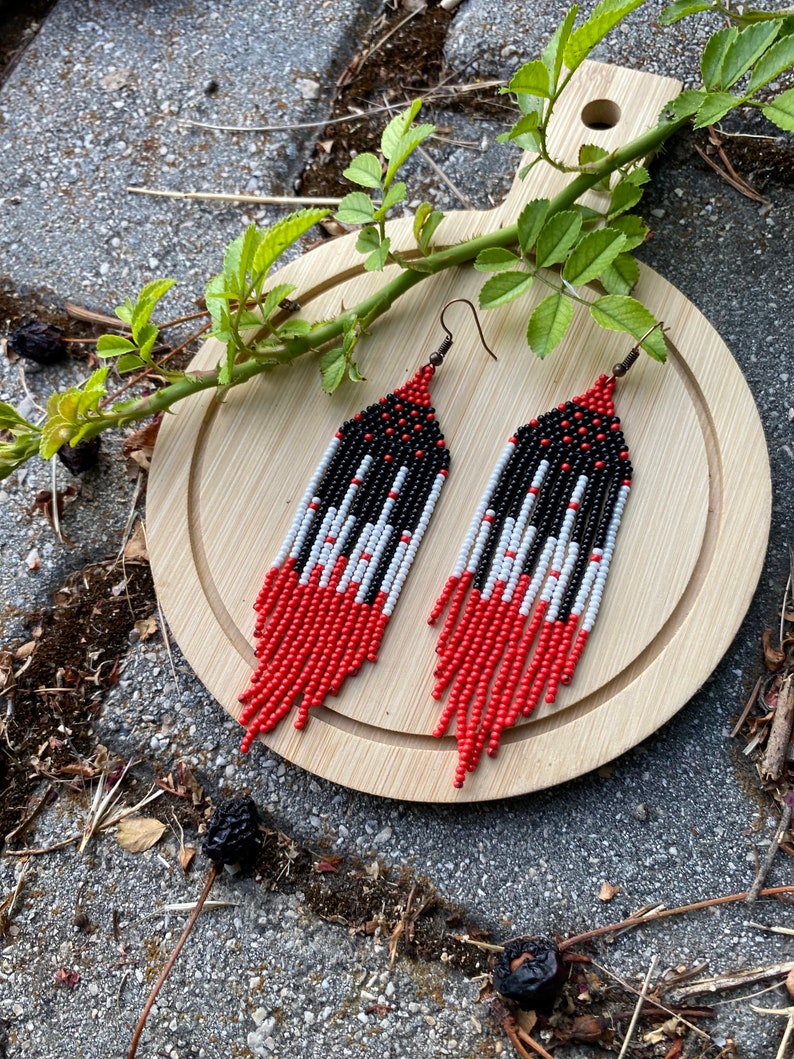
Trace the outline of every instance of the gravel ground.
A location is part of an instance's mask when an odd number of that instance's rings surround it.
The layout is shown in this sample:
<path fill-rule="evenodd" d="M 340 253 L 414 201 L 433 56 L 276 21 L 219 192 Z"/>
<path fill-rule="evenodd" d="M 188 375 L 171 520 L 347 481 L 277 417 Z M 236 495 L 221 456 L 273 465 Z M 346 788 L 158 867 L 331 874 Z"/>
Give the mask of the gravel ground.
<path fill-rule="evenodd" d="M 707 685 L 662 731 L 605 769 L 546 792 L 500 804 L 446 808 L 373 799 L 314 778 L 260 748 L 244 761 L 236 754 L 236 727 L 199 684 L 174 645 L 171 659 L 159 638 L 132 644 L 95 728 L 112 754 L 143 759 L 139 779 L 188 765 L 213 797 L 249 792 L 278 828 L 309 847 L 413 872 L 495 934 L 581 931 L 658 901 L 670 905 L 746 888 L 753 877 L 756 850 L 775 830 L 766 801 L 755 796 L 727 732 L 759 670 L 759 630 L 774 624 L 786 577 L 792 506 L 792 239 L 794 195 L 790 182 L 772 182 L 769 209 L 735 194 L 681 141 L 660 160 L 644 207 L 658 231 L 642 255 L 705 313 L 732 349 L 756 398 L 768 440 L 774 487 L 773 534 L 758 592 L 737 639 Z M 255 139 L 185 127 L 180 118 L 235 124 L 314 120 L 327 108 L 334 82 L 379 4 L 353 0 L 325 4 L 160 3 L 60 0 L 0 95 L 0 189 L 2 269 L 16 288 L 44 289 L 105 311 L 156 273 L 177 275 L 181 285 L 171 307 L 182 309 L 216 266 L 222 246 L 251 219 L 266 220 L 270 210 L 127 197 L 127 184 L 289 192 L 312 143 L 310 130 Z M 302 891 L 271 893 L 251 875 L 223 875 L 212 896 L 236 902 L 203 915 L 150 1020 L 140 1055 L 180 1058 L 271 1055 L 478 1056 L 509 1054 L 477 1002 L 478 986 L 443 960 L 390 963 L 386 944 L 319 918 Z M 0 958 L 0 1055 L 41 1059 L 108 1059 L 126 1054 L 133 1024 L 185 917 L 164 906 L 196 898 L 201 875 L 183 875 L 173 834 L 144 855 L 127 853 L 105 834 L 81 856 L 71 847 L 33 861 Z M 110 444 L 67 515 L 73 549 L 62 548 L 42 518 L 28 512 L 36 489 L 49 487 L 49 469 L 36 463 L 0 490 L 0 588 L 6 642 L 23 637 L 24 615 L 47 599 L 66 572 L 118 549 L 135 492 L 117 450 Z M 708 959 L 712 972 L 792 958 L 790 940 L 752 925 L 758 921 L 793 927 L 791 908 L 736 905 L 635 931 L 594 950 L 598 958 L 636 984 L 657 954 L 660 969 Z M 464 0 L 452 24 L 446 57 L 455 68 L 475 57 L 480 74 L 504 76 L 541 44 L 566 5 Z M 600 57 L 691 80 L 699 37 L 683 31 L 667 35 L 637 19 Z M 778 1048 L 783 1020 L 752 1014 L 746 1001 L 721 1007 L 708 1028 L 716 1040 L 737 1037 L 745 1059 L 768 1059 Z M 484 157 L 453 147 L 440 157 L 451 180 L 479 205 L 496 191 Z M 35 841 L 43 847 L 80 827 L 86 802 L 66 791 L 35 825 Z M 31 400 L 81 375 L 79 362 L 26 377 Z M 498 126 L 450 113 L 459 139 L 491 140 Z M 0 400 L 26 401 L 16 365 L 0 360 Z M 12 891 L 18 865 L 1 860 L 0 896 Z M 769 883 L 791 882 L 790 863 L 779 857 Z M 77 895 L 94 929 L 84 933 L 73 924 Z M 622 887 L 607 907 L 597 897 L 604 878 Z M 55 984 L 59 967 L 79 973 L 75 987 Z M 567 1059 L 600 1054 L 596 1047 L 557 1051 Z M 788 1003 L 778 991 L 758 1001 L 774 1008 Z M 425 184 L 453 197 L 434 174 L 423 174 Z"/>

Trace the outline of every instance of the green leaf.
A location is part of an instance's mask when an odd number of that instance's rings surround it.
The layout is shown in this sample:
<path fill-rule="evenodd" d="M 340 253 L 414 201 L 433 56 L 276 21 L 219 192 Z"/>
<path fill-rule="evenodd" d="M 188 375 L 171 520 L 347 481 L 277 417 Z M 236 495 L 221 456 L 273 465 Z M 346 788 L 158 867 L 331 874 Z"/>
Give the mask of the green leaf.
<path fill-rule="evenodd" d="M 99 357 L 104 358 L 117 356 L 134 351 L 136 348 L 135 344 L 129 340 L 120 336 L 107 334 L 100 336 L 96 344 L 96 350 Z"/>
<path fill-rule="evenodd" d="M 121 355 L 115 365 L 116 371 L 122 375 L 145 367 L 145 363 L 137 354 L 129 353 Z"/>
<path fill-rule="evenodd" d="M 508 83 L 506 91 L 518 94 L 526 94 L 547 99 L 551 96 L 549 76 L 549 71 L 545 63 L 541 60 L 534 60 L 525 64 L 519 68 Z"/>
<path fill-rule="evenodd" d="M 262 237 L 257 247 L 253 262 L 253 269 L 259 274 L 258 281 L 262 281 L 270 268 L 286 249 L 294 243 L 306 232 L 331 212 L 328 208 L 311 208 L 295 211 L 260 233 Z"/>
<path fill-rule="evenodd" d="M 380 206 L 376 211 L 374 215 L 378 219 L 386 214 L 389 208 L 406 199 L 406 186 L 404 182 L 398 181 L 393 184 L 388 190 L 385 195 Z"/>
<path fill-rule="evenodd" d="M 622 215 L 610 221 L 610 226 L 625 235 L 626 241 L 622 250 L 626 251 L 631 250 L 644 243 L 651 230 L 641 217 L 634 215 Z"/>
<path fill-rule="evenodd" d="M 114 311 L 116 316 L 125 323 L 130 324 L 134 310 L 133 304 L 129 296 L 125 301 L 124 305 L 116 307 Z"/>
<path fill-rule="evenodd" d="M 390 160 L 396 155 L 399 144 L 422 107 L 422 99 L 415 99 L 406 110 L 396 115 L 386 126 L 381 137 L 381 150 L 385 159 Z"/>
<path fill-rule="evenodd" d="M 663 124 L 670 122 L 677 122 L 696 113 L 707 95 L 706 90 L 687 90 L 665 105 L 659 116 L 658 123 Z"/>
<path fill-rule="evenodd" d="M 342 175 L 350 181 L 359 185 L 380 190 L 382 181 L 382 172 L 380 160 L 372 153 L 368 152 L 360 154 L 353 158 L 350 165 L 344 170 Z"/>
<path fill-rule="evenodd" d="M 276 285 L 267 291 L 262 308 L 262 314 L 265 319 L 269 319 L 284 300 L 290 296 L 296 289 L 295 285 L 284 283 Z"/>
<path fill-rule="evenodd" d="M 336 390 L 344 377 L 347 366 L 347 359 L 341 347 L 337 347 L 325 353 L 321 359 L 320 366 L 323 390 L 330 394 Z"/>
<path fill-rule="evenodd" d="M 337 211 L 334 216 L 337 221 L 344 224 L 369 224 L 374 218 L 374 206 L 369 196 L 362 192 L 351 192 L 343 198 Z"/>
<path fill-rule="evenodd" d="M 563 260 L 576 241 L 580 233 L 582 225 L 582 219 L 580 213 L 574 210 L 566 210 L 553 215 L 543 226 L 538 236 L 536 244 L 536 263 L 538 267 L 547 267 Z"/>
<path fill-rule="evenodd" d="M 365 271 L 382 271 L 388 259 L 390 247 L 390 237 L 385 237 L 379 244 L 375 250 L 367 257 L 364 263 L 364 267 Z"/>
<path fill-rule="evenodd" d="M 589 232 L 581 238 L 566 261 L 562 273 L 564 280 L 573 285 L 580 285 L 588 283 L 597 278 L 615 259 L 624 247 L 626 239 L 622 233 L 608 227 Z"/>
<path fill-rule="evenodd" d="M 750 96 L 760 88 L 776 78 L 794 64 L 794 33 L 777 40 L 759 60 L 753 69 L 746 90 L 746 96 Z"/>
<path fill-rule="evenodd" d="M 570 298 L 556 292 L 543 300 L 531 314 L 527 331 L 527 342 L 538 357 L 543 358 L 562 340 L 573 318 L 574 308 Z"/>
<path fill-rule="evenodd" d="M 490 248 L 480 252 L 474 262 L 474 268 L 479 271 L 496 272 L 515 268 L 519 263 L 520 259 L 511 251 L 501 248 Z"/>
<path fill-rule="evenodd" d="M 638 341 L 658 322 L 646 307 L 632 297 L 611 294 L 595 300 L 590 307 L 590 312 L 594 319 L 601 327 L 630 334 Z M 660 327 L 643 340 L 642 347 L 655 359 L 663 362 L 666 358 L 666 346 Z"/>
<path fill-rule="evenodd" d="M 609 153 L 606 149 L 598 145 L 592 144 L 584 144 L 580 146 L 578 159 L 579 165 L 583 167 L 590 166 L 606 157 Z"/>
<path fill-rule="evenodd" d="M 347 372 L 349 379 L 354 382 L 361 382 L 366 381 L 364 376 L 361 374 L 360 370 L 354 361 L 350 360 L 348 362 Z"/>
<path fill-rule="evenodd" d="M 641 5 L 645 0 L 602 0 L 596 6 L 591 14 L 581 26 L 572 33 L 564 49 L 563 60 L 566 67 L 571 71 L 575 70 L 599 42 L 632 11 Z"/>
<path fill-rule="evenodd" d="M 384 187 L 388 187 L 391 183 L 395 174 L 407 159 L 421 143 L 436 131 L 436 126 L 431 124 L 419 124 L 411 128 L 399 142 L 396 147 L 394 156 L 390 160 L 384 179 Z"/>
<path fill-rule="evenodd" d="M 278 327 L 278 335 L 283 338 L 303 337 L 309 335 L 312 329 L 312 325 L 309 321 L 299 318 L 291 317 Z"/>
<path fill-rule="evenodd" d="M 154 305 L 173 287 L 176 281 L 174 278 L 161 278 L 152 281 L 145 285 L 141 290 L 138 296 L 138 301 L 150 302 Z"/>
<path fill-rule="evenodd" d="M 223 264 L 223 273 L 228 287 L 236 292 L 236 297 L 244 297 L 247 292 L 246 277 L 252 267 L 254 255 L 260 239 L 260 232 L 253 223 L 246 228 L 244 233 L 228 244 L 224 253 Z"/>
<path fill-rule="evenodd" d="M 533 278 L 530 274 L 523 272 L 510 271 L 496 274 L 486 281 L 480 291 L 479 298 L 479 304 L 481 309 L 492 309 L 512 301 L 530 289 Z"/>
<path fill-rule="evenodd" d="M 712 9 L 712 5 L 711 0 L 675 0 L 663 9 L 659 17 L 659 22 L 663 25 L 670 25 L 689 15 L 695 14 Z"/>
<path fill-rule="evenodd" d="M 511 128 L 508 132 L 499 134 L 497 138 L 497 142 L 512 142 L 524 150 L 537 151 L 541 141 L 539 129 L 540 116 L 538 112 L 533 111 L 520 118 Z"/>
<path fill-rule="evenodd" d="M 226 277 L 222 274 L 215 274 L 207 283 L 205 287 L 205 301 L 214 325 L 213 333 L 221 324 L 223 311 L 228 308 L 228 301 L 233 295 L 226 290 Z"/>
<path fill-rule="evenodd" d="M 535 199 L 526 204 L 518 217 L 517 224 L 519 242 L 523 252 L 528 255 L 534 248 L 538 236 L 547 216 L 550 201 L 546 199 Z"/>
<path fill-rule="evenodd" d="M 542 60 L 549 70 L 552 94 L 556 94 L 557 85 L 563 64 L 563 55 L 579 10 L 579 5 L 574 4 L 566 13 L 562 21 L 557 27 L 542 54 Z"/>
<path fill-rule="evenodd" d="M 612 191 L 607 215 L 611 224 L 612 219 L 632 208 L 642 199 L 642 190 L 641 185 L 647 181 L 643 179 L 635 179 L 634 172 L 622 178 Z M 647 177 L 647 171 L 643 171 Z"/>
<path fill-rule="evenodd" d="M 778 35 L 780 28 L 779 24 L 773 21 L 756 23 L 746 27 L 726 52 L 721 71 L 722 86 L 728 88 L 735 84 L 765 52 Z"/>
<path fill-rule="evenodd" d="M 151 352 L 156 342 L 159 335 L 159 329 L 153 324 L 147 323 L 137 330 L 136 338 L 138 345 L 138 353 L 142 360 L 151 363 Z"/>
<path fill-rule="evenodd" d="M 714 92 L 709 93 L 697 112 L 693 127 L 696 129 L 703 128 L 716 122 L 741 103 L 739 98 L 727 92 Z"/>
<path fill-rule="evenodd" d="M 765 117 L 781 129 L 788 131 L 794 131 L 794 87 L 782 93 L 771 102 L 762 108 Z"/>
<path fill-rule="evenodd" d="M 639 265 L 630 253 L 625 252 L 617 256 L 614 262 L 601 273 L 599 281 L 609 294 L 629 294 L 633 289 L 639 278 Z"/>
<path fill-rule="evenodd" d="M 701 73 L 704 86 L 708 91 L 718 90 L 724 87 L 721 78 L 722 64 L 729 49 L 738 37 L 739 32 L 737 27 L 733 26 L 719 30 L 710 37 L 704 49 L 701 59 Z"/>
<path fill-rule="evenodd" d="M 416 211 L 413 226 L 414 237 L 422 254 L 427 255 L 430 249 L 433 235 L 444 217 L 443 211 L 435 210 L 429 202 L 422 202 Z"/>
<path fill-rule="evenodd" d="M 11 405 L 5 402 L 0 401 L 0 430 L 6 430 L 13 431 L 20 427 L 26 430 L 36 429 Z"/>
<path fill-rule="evenodd" d="M 381 241 L 380 232 L 375 226 L 367 226 L 362 229 L 359 234 L 356 243 L 356 250 L 360 253 L 367 254 L 379 248 Z"/>

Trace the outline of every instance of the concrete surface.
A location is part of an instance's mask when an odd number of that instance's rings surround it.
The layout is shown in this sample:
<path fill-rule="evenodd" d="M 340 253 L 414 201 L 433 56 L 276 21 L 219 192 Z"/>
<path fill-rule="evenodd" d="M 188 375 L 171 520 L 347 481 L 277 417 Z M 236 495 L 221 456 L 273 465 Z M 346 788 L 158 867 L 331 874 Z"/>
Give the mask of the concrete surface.
<path fill-rule="evenodd" d="M 771 835 L 775 823 L 738 772 L 727 732 L 759 669 L 759 632 L 774 623 L 786 578 L 792 507 L 792 242 L 794 195 L 790 183 L 769 187 L 769 210 L 733 193 L 684 143 L 661 158 L 643 208 L 657 232 L 641 255 L 703 310 L 735 353 L 757 400 L 769 443 L 775 499 L 769 557 L 753 604 L 739 635 L 712 678 L 671 723 L 609 768 L 530 798 L 454 809 L 377 800 L 322 782 L 261 750 L 242 760 L 234 727 L 175 653 L 178 689 L 160 641 L 132 646 L 98 724 L 99 739 L 116 753 L 145 755 L 148 768 L 164 773 L 179 760 L 196 770 L 213 794 L 251 793 L 282 830 L 311 845 L 326 839 L 337 853 L 411 868 L 498 936 L 537 932 L 570 933 L 619 918 L 641 904 L 674 904 L 747 888 L 753 876 L 755 845 Z M 185 307 L 217 265 L 221 249 L 251 219 L 268 220 L 274 211 L 130 197 L 123 190 L 129 183 L 284 192 L 299 174 L 312 140 L 309 132 L 255 139 L 186 128 L 178 117 L 232 123 L 312 120 L 326 112 L 332 85 L 378 5 L 360 0 L 261 4 L 60 0 L 0 94 L 0 269 L 17 288 L 43 288 L 106 311 L 156 273 L 180 278 L 173 308 Z M 423 968 L 401 960 L 390 973 L 385 949 L 311 915 L 298 895 L 265 894 L 251 879 L 223 879 L 216 894 L 239 903 L 203 916 L 151 1017 L 140 1055 L 190 1057 L 293 1055 L 474 1056 L 498 1054 L 497 1041 L 477 1000 L 478 985 L 438 964 Z M 195 898 L 200 882 L 177 868 L 174 838 L 147 855 L 127 855 L 105 836 L 88 859 L 69 849 L 33 861 L 13 939 L 6 939 L 0 960 L 0 1014 L 6 1057 L 105 1059 L 122 1056 L 151 982 L 182 923 L 162 905 Z M 117 547 L 132 497 L 118 457 L 108 450 L 69 524 L 77 549 L 67 552 L 27 510 L 34 491 L 49 484 L 49 469 L 35 464 L 0 490 L 0 592 L 23 612 L 57 587 L 64 572 Z M 713 972 L 792 957 L 790 939 L 748 925 L 757 919 L 794 927 L 791 909 L 737 905 L 635 931 L 600 953 L 613 970 L 637 981 L 657 953 L 662 968 L 708 959 Z M 537 5 L 464 0 L 452 23 L 447 54 L 452 67 L 476 53 L 482 73 L 504 75 L 535 52 L 566 7 L 553 0 Z M 676 30 L 669 36 L 637 20 L 598 56 L 693 80 L 698 38 Z M 721 1007 L 707 1028 L 716 1040 L 737 1037 L 747 1059 L 766 1059 L 777 1050 L 783 1022 L 752 1014 L 746 1001 Z M 443 158 L 446 171 L 474 201 L 487 202 L 490 175 L 464 151 L 452 149 Z M 35 842 L 45 845 L 79 823 L 81 806 L 62 798 L 36 825 Z M 15 366 L 1 362 L 0 399 L 24 400 Z M 84 937 L 71 924 L 78 886 L 97 931 Z M 499 128 L 451 114 L 456 133 L 490 139 Z M 82 981 L 72 990 L 56 989 L 52 974 L 64 964 L 78 968 Z M 26 381 L 38 401 L 67 376 L 37 374 Z M 111 930 L 112 907 L 123 910 L 125 961 Z M 0 859 L 0 896 L 13 889 L 15 864 Z M 791 882 L 790 862 L 779 856 L 769 881 Z M 622 887 L 607 907 L 597 897 L 603 878 Z M 304 100 L 298 78 L 320 85 L 318 100 Z M 31 573 L 25 559 L 36 547 L 42 568 Z M 789 1002 L 774 992 L 760 1002 L 780 1007 Z M 392 1008 L 383 1019 L 370 1011 L 381 1000 Z M 557 1055 L 598 1055 L 572 1048 Z M 19 621 L 3 637 L 20 636 Z"/>

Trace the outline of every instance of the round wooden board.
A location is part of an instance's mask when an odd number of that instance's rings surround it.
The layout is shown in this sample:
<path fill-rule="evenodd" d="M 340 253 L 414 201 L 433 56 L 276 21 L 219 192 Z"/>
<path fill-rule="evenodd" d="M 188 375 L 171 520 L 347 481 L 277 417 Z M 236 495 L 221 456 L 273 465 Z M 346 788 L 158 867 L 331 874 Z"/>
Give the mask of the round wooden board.
<path fill-rule="evenodd" d="M 738 629 L 760 573 L 769 528 L 770 486 L 765 443 L 753 400 L 731 354 L 701 314 L 671 285 L 644 267 L 636 294 L 665 322 L 673 348 L 665 367 L 643 357 L 618 387 L 616 404 L 632 454 L 635 478 L 599 620 L 572 684 L 525 722 L 504 734 L 498 759 L 484 759 L 460 791 L 451 786 L 456 758 L 455 738 L 431 738 L 440 705 L 430 698 L 435 636 L 425 617 L 453 564 L 465 526 L 506 438 L 518 425 L 582 390 L 628 351 L 629 340 L 600 330 L 585 311 L 578 314 L 563 344 L 543 363 L 528 352 L 524 334 L 528 312 L 546 293 L 538 283 L 527 298 L 483 317 L 486 340 L 500 357 L 496 364 L 481 349 L 465 306 L 453 306 L 446 315 L 457 339 L 433 385 L 433 400 L 453 458 L 450 477 L 385 636 L 378 663 L 366 667 L 298 733 L 286 719 L 265 741 L 281 755 L 320 776 L 375 795 L 434 802 L 467 802 L 515 795 L 547 787 L 593 769 L 639 742 L 671 717 L 709 676 Z M 406 294 L 361 347 L 359 364 L 367 382 L 343 387 L 332 399 L 320 393 L 316 363 L 308 358 L 229 393 L 221 405 L 210 396 L 190 401 L 162 424 L 149 483 L 148 535 L 157 591 L 169 624 L 188 661 L 214 696 L 234 716 L 253 663 L 252 603 L 289 527 L 297 500 L 340 422 L 410 377 L 439 341 L 438 311 L 452 297 L 476 298 L 483 276 L 467 268 L 431 277 Z M 555 129 L 560 153 L 574 148 L 585 138 L 608 146 L 646 128 L 677 88 L 672 81 L 588 63 Z M 355 303 L 379 286 L 383 277 L 362 272 L 352 236 L 324 245 L 280 271 L 278 280 L 296 283 L 304 316 L 319 320 Z M 511 218 L 522 200 L 555 193 L 560 174 L 536 168 L 528 186 L 516 184 L 500 213 Z M 584 134 L 580 116 L 585 106 L 605 100 L 621 109 L 618 127 Z M 458 213 L 446 218 L 439 239 L 450 242 L 483 229 L 483 213 Z M 193 363 L 196 369 L 214 367 L 221 347 L 209 341 Z M 410 225 L 396 222 L 390 232 L 395 245 L 410 247 Z"/>

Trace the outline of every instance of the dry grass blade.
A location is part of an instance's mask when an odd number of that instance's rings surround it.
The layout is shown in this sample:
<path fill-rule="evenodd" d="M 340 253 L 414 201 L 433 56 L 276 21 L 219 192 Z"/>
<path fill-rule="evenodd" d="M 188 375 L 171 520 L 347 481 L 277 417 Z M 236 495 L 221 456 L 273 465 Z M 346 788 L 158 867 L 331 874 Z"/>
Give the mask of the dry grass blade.
<path fill-rule="evenodd" d="M 296 206 L 312 205 L 317 206 L 339 206 L 341 198 L 326 198 L 291 196 L 263 196 L 229 193 L 190 191 L 163 190 L 153 189 L 142 186 L 129 186 L 125 189 L 130 193 L 160 197 L 180 199 L 197 199 L 201 200 L 258 204 Z"/>
<path fill-rule="evenodd" d="M 794 962 L 785 962 L 747 970 L 731 972 L 694 982 L 675 991 L 671 998 L 677 1003 L 694 996 L 702 995 L 706 993 L 714 993 L 743 986 L 775 977 L 785 977 L 794 967 Z"/>
<path fill-rule="evenodd" d="M 658 959 L 658 955 L 654 954 L 639 994 L 630 1023 L 627 1029 L 621 1049 L 619 1053 L 618 1059 L 622 1059 L 626 1054 L 635 1029 L 639 1020 L 643 1005 L 647 997 L 651 979 L 655 970 Z"/>
<path fill-rule="evenodd" d="M 151 788 L 147 794 L 133 806 L 110 815 L 112 810 L 121 797 L 122 791 L 122 782 L 132 763 L 131 759 L 124 768 L 117 781 L 111 789 L 106 792 L 106 777 L 104 773 L 101 775 L 83 831 L 78 851 L 83 853 L 90 839 L 99 832 L 115 825 L 128 816 L 138 811 L 144 806 L 162 795 L 163 790 Z"/>

